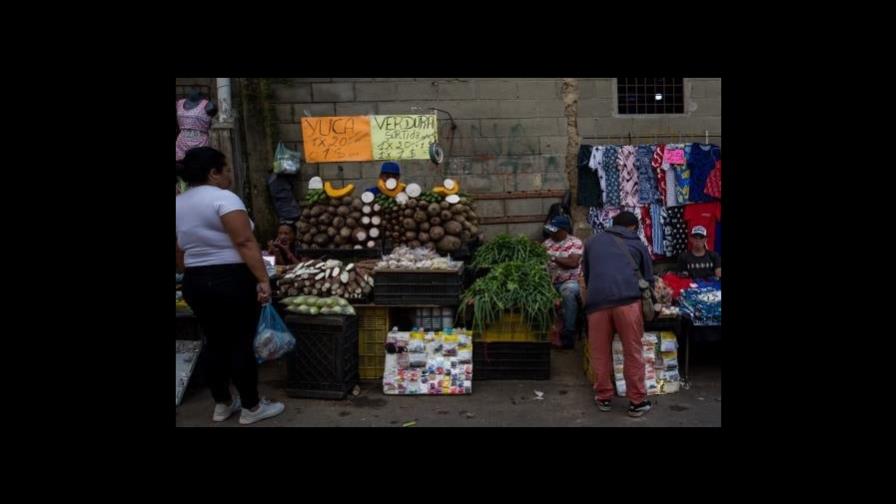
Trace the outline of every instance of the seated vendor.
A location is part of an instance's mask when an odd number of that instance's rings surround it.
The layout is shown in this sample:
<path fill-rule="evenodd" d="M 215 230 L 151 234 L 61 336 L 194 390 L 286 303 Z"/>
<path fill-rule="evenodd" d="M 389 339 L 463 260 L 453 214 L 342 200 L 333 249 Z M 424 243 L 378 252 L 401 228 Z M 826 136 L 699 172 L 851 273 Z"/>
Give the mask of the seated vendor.
<path fill-rule="evenodd" d="M 572 230 L 570 219 L 567 215 L 557 215 L 545 228 L 551 235 L 543 244 L 550 258 L 550 262 L 548 266 L 553 284 L 562 297 L 564 320 L 564 328 L 561 334 L 561 343 L 563 349 L 572 349 L 575 343 L 576 327 L 580 289 L 578 280 L 581 272 L 581 260 L 584 250 L 584 246 L 581 240 L 571 234 Z"/>
<path fill-rule="evenodd" d="M 269 240 L 267 252 L 275 257 L 277 265 L 293 265 L 299 262 L 295 254 L 297 245 L 296 232 L 295 228 L 290 223 L 281 223 L 278 228 L 278 234 L 276 240 Z"/>
<path fill-rule="evenodd" d="M 686 275 L 693 279 L 702 279 L 715 277 L 721 280 L 721 257 L 715 252 L 706 248 L 707 229 L 702 226 L 695 226 L 691 231 L 689 242 L 690 246 L 690 250 L 682 253 L 679 257 L 678 264 L 678 272 Z"/>
<path fill-rule="evenodd" d="M 394 178 L 396 181 L 400 180 L 400 168 L 397 162 L 387 161 L 382 164 L 379 179 L 384 182 L 390 178 Z M 380 194 L 381 191 L 375 186 L 365 190 L 372 192 L 375 196 Z"/>

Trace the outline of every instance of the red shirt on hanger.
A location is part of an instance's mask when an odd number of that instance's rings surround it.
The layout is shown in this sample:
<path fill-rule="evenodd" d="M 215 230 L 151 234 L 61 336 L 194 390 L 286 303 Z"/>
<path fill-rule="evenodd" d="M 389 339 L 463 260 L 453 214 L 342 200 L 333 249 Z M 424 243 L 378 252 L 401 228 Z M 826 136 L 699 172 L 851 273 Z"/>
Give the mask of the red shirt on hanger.
<path fill-rule="evenodd" d="M 721 202 L 711 202 L 709 203 L 702 203 L 692 204 L 685 206 L 684 215 L 684 219 L 687 223 L 688 235 L 694 226 L 704 226 L 707 230 L 707 248 L 711 250 L 715 250 L 714 243 L 716 222 L 721 219 Z"/>

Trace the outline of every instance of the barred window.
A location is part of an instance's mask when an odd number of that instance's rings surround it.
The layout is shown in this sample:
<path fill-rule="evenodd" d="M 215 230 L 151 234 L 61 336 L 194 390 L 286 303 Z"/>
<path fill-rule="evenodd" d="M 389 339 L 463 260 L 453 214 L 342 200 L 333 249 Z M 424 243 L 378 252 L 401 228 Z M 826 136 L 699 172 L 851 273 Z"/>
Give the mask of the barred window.
<path fill-rule="evenodd" d="M 617 78 L 618 113 L 630 115 L 639 114 L 684 114 L 683 78 L 675 78 L 662 77 L 658 78 Z"/>

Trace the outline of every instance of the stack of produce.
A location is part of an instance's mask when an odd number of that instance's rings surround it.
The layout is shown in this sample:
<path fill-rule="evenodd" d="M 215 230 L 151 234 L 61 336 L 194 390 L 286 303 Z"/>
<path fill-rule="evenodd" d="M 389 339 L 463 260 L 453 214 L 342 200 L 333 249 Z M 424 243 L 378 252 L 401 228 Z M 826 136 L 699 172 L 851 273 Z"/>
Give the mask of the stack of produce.
<path fill-rule="evenodd" d="M 391 254 L 384 256 L 382 260 L 376 266 L 375 271 L 388 270 L 416 270 L 439 271 L 456 271 L 462 266 L 462 262 L 454 261 L 447 257 L 442 257 L 430 248 L 420 247 L 412 249 L 406 246 L 400 246 L 393 250 Z"/>
<path fill-rule="evenodd" d="M 285 298 L 279 302 L 287 306 L 285 310 L 295 313 L 307 315 L 355 315 L 356 313 L 353 307 L 344 298 L 337 296 L 326 297 L 308 296 L 300 296 Z"/>
<path fill-rule="evenodd" d="M 300 263 L 287 272 L 278 282 L 278 293 L 279 297 L 296 296 L 300 294 L 314 296 L 330 294 L 337 296 L 342 296 L 348 299 L 362 299 L 371 292 L 374 282 L 372 274 L 378 260 L 372 259 L 346 265 L 340 260 L 313 260 Z"/>
<path fill-rule="evenodd" d="M 303 212 L 297 224 L 297 236 L 303 248 L 316 249 L 350 249 L 375 248 L 380 245 L 382 220 L 380 205 L 372 203 L 372 199 L 366 203 L 360 198 L 350 197 L 354 188 L 351 184 L 340 189 L 334 189 L 329 182 L 322 184 L 319 178 L 315 177 L 309 184 L 309 189 L 305 199 Z"/>
<path fill-rule="evenodd" d="M 402 191 L 393 196 L 386 192 L 381 193 L 373 202 L 382 207 L 384 238 L 390 239 L 394 245 L 407 245 L 413 248 L 424 247 L 437 250 L 441 253 L 449 253 L 457 251 L 465 243 L 477 238 L 482 239 L 479 228 L 479 219 L 475 212 L 471 199 L 458 194 L 459 184 L 446 178 L 446 187 L 436 187 L 433 192 L 423 193 L 417 184 L 410 184 Z M 446 188 L 450 184 L 453 188 L 453 192 L 448 192 Z"/>
<path fill-rule="evenodd" d="M 515 237 L 508 234 L 500 234 L 477 250 L 471 266 L 478 268 L 490 268 L 508 262 L 516 261 L 525 262 L 532 262 L 542 265 L 548 264 L 550 258 L 542 245 L 531 240 L 524 235 L 520 235 Z"/>
<path fill-rule="evenodd" d="M 469 309 L 473 309 L 473 329 L 478 332 L 483 332 L 489 324 L 499 319 L 505 310 L 521 312 L 525 323 L 537 332 L 546 331 L 553 320 L 554 304 L 559 297 L 552 284 L 545 264 L 525 261 L 514 261 L 495 265 L 487 275 L 477 280 L 463 295 L 458 316 L 465 320 Z"/>
<path fill-rule="evenodd" d="M 480 247 L 476 252 L 471 265 L 480 268 L 490 268 L 489 273 L 475 282 L 464 294 L 458 314 L 460 318 L 465 319 L 469 310 L 473 309 L 473 329 L 481 334 L 488 325 L 500 319 L 505 310 L 522 313 L 525 324 L 535 331 L 546 331 L 553 321 L 554 303 L 559 298 L 551 282 L 547 267 L 549 257 L 542 246 L 521 235 L 516 237 L 502 234 Z"/>

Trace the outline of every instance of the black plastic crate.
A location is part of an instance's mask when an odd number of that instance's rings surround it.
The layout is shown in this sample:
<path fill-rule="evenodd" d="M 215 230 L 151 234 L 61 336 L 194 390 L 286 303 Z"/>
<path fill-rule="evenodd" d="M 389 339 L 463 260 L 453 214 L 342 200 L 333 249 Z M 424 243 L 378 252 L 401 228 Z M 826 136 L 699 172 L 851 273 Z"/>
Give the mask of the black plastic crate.
<path fill-rule="evenodd" d="M 329 399 L 342 399 L 359 383 L 358 330 L 358 316 L 315 316 L 291 314 L 285 317 L 285 323 L 296 339 L 296 348 L 287 357 L 288 384 L 286 390 L 287 395 L 294 397 Z"/>
<path fill-rule="evenodd" d="M 551 358 L 550 342 L 494 342 L 490 343 L 474 342 L 473 362 L 474 376 L 476 380 L 550 380 Z"/>
<path fill-rule="evenodd" d="M 457 306 L 463 291 L 464 270 L 462 266 L 458 271 L 448 272 L 419 272 L 379 271 L 375 272 L 373 293 L 375 304 L 398 306 L 434 305 L 443 306 Z"/>
<path fill-rule="evenodd" d="M 305 261 L 301 258 L 328 260 L 326 259 L 333 259 L 340 260 L 344 262 L 353 262 L 358 260 L 371 259 L 378 259 L 382 257 L 383 252 L 381 246 L 372 248 L 354 249 L 301 249 L 297 250 L 296 257 L 301 259 L 300 262 Z"/>

